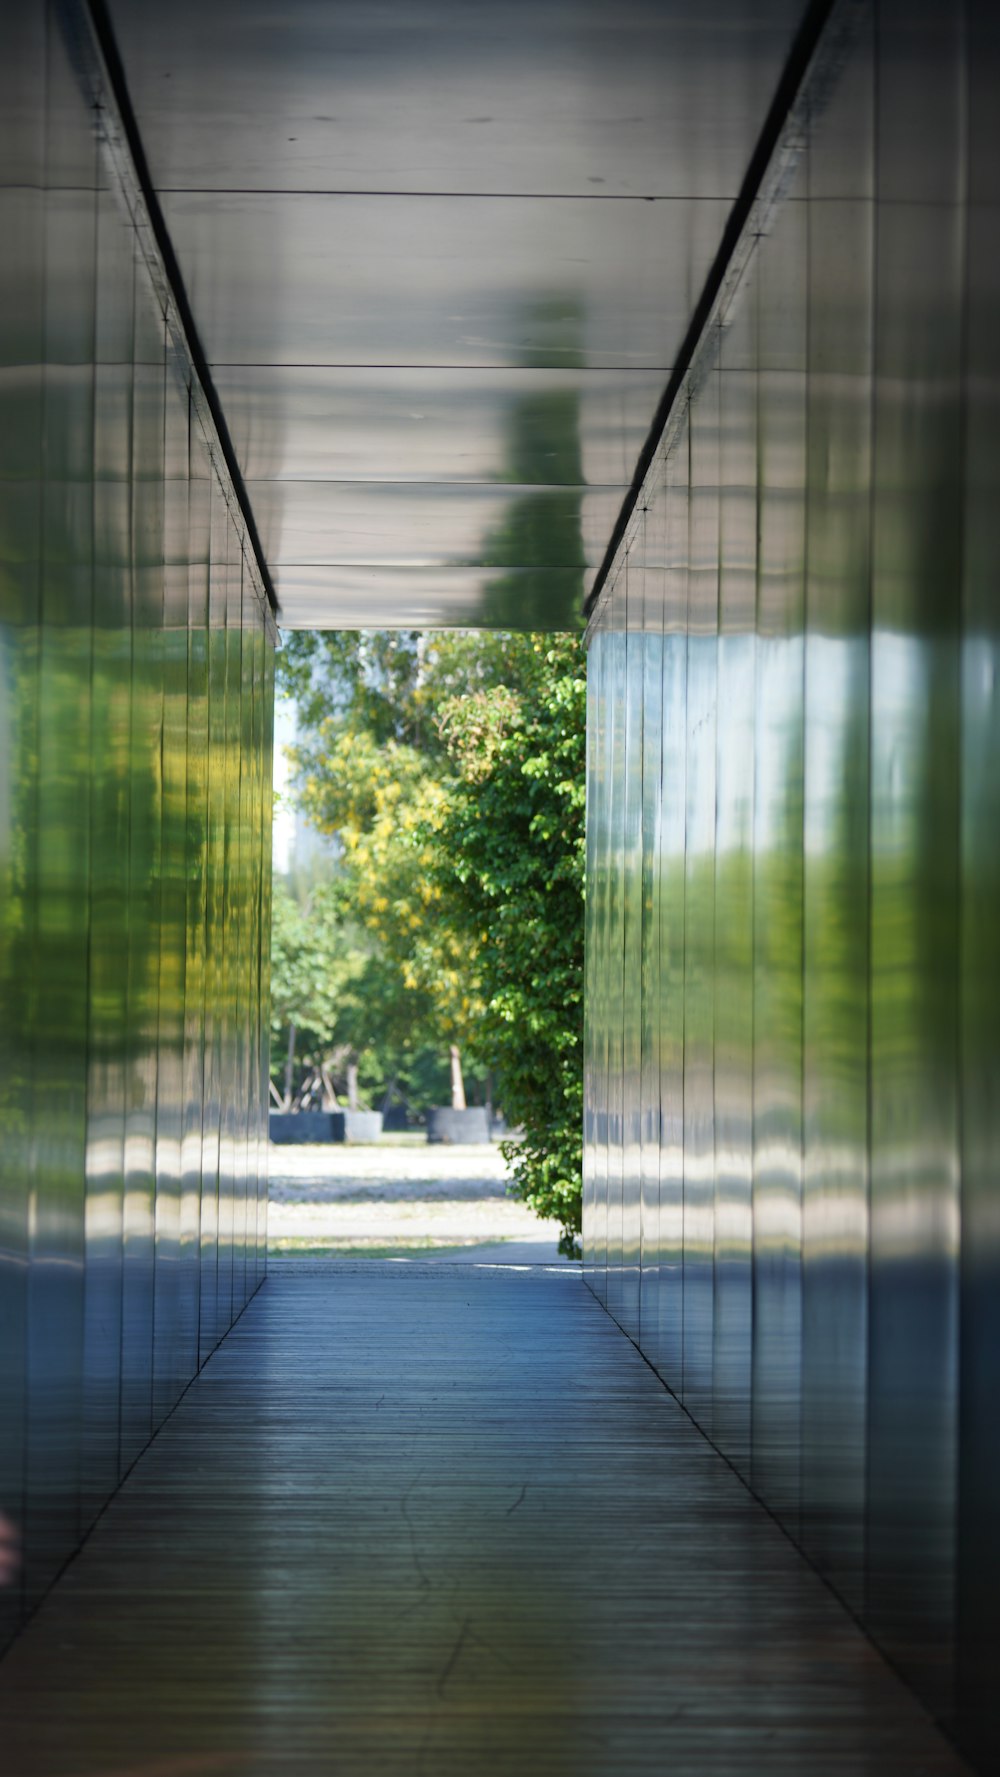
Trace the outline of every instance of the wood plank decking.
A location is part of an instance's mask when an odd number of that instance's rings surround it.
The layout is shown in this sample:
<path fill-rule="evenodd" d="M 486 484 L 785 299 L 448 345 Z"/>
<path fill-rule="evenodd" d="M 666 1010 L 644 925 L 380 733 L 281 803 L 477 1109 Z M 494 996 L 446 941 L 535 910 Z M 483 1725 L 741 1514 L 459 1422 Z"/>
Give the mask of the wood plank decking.
<path fill-rule="evenodd" d="M 193 1777 L 211 1773 L 418 1777 L 628 1777 L 742 1777 L 746 1775 L 941 1777 L 966 1769 L 830 1593 L 688 1420 L 573 1271 L 370 1263 L 279 1265 L 132 1473 L 78 1557 L 0 1667 L 0 1765 L 5 1777 Z"/>

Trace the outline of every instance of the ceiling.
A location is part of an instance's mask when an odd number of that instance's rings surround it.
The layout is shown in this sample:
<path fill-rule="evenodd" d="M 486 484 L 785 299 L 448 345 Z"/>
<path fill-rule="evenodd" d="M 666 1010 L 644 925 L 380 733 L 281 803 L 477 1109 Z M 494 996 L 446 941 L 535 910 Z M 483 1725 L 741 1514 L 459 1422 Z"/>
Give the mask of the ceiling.
<path fill-rule="evenodd" d="M 775 90 L 802 12 L 802 0 L 504 0 L 173 0 L 170 5 L 111 0 L 110 9 L 138 127 L 288 627 L 431 626 L 572 627 L 580 614 Z"/>

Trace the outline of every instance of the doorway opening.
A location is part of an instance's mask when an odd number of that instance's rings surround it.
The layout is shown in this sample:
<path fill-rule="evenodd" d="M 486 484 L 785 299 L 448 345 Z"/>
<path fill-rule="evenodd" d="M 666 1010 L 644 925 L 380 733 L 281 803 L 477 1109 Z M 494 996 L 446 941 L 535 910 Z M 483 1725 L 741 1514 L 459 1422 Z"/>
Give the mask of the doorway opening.
<path fill-rule="evenodd" d="M 277 668 L 270 1099 L 270 1251 L 274 1256 L 570 1263 L 580 1256 L 584 816 L 586 692 L 584 648 L 578 633 L 381 631 L 289 632 Z"/>

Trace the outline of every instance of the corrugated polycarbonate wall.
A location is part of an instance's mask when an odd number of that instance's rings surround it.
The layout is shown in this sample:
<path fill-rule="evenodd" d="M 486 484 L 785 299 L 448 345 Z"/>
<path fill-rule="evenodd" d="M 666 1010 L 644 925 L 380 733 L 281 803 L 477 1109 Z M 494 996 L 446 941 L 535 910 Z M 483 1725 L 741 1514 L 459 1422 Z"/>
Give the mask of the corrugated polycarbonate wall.
<path fill-rule="evenodd" d="M 266 957 L 269 926 L 272 647 L 266 610 L 231 492 L 217 473 L 191 377 L 130 211 L 83 78 L 70 10 L 20 3 L 5 7 L 0 34 L 0 977 L 0 1508 L 24 1534 L 23 1586 L 0 1590 L 0 1637 L 38 1597 L 264 1275 L 266 1204 Z"/>
<path fill-rule="evenodd" d="M 587 1278 L 694 1418 L 821 1569 L 927 1703 L 987 1762 L 998 1757 L 996 1597 L 1000 1588 L 1000 706 L 1000 343 L 1000 42 L 993 8 L 891 2 L 855 12 L 850 52 L 839 68 L 826 59 L 805 114 L 805 148 L 786 153 L 786 181 L 701 352 L 689 393 L 652 468 L 593 623 L 590 658 L 587 1102 L 584 1237 Z"/>

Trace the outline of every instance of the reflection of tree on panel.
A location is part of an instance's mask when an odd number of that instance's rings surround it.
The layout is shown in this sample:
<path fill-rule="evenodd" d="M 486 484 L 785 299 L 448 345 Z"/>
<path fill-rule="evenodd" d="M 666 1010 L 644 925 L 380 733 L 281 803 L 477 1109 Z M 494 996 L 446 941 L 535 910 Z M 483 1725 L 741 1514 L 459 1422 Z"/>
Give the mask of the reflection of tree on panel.
<path fill-rule="evenodd" d="M 513 404 L 508 428 L 504 482 L 529 490 L 511 504 L 504 522 L 486 541 L 486 564 L 506 571 L 487 583 L 483 605 L 483 622 L 516 630 L 576 630 L 581 628 L 585 561 L 581 533 L 581 505 L 584 476 L 580 450 L 579 397 L 575 390 L 556 390 L 522 396 Z M 537 304 L 537 323 L 543 328 L 552 320 L 557 321 L 561 343 L 580 331 L 580 311 L 573 299 Z M 575 369 L 583 359 L 577 347 L 560 345 L 561 365 Z"/>

